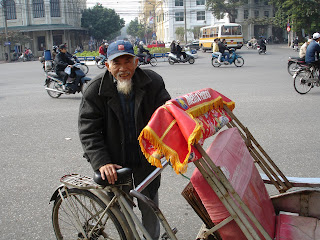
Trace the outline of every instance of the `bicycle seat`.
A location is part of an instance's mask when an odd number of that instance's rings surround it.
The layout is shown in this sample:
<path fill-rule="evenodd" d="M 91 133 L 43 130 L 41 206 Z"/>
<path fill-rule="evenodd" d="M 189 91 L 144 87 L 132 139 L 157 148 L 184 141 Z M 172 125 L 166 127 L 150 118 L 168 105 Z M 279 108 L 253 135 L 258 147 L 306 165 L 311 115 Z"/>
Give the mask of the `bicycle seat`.
<path fill-rule="evenodd" d="M 122 168 L 117 170 L 117 178 L 118 178 L 114 185 L 123 185 L 128 183 L 131 182 L 132 178 L 132 169 L 128 168 Z M 107 179 L 104 180 L 102 179 L 100 171 L 98 170 L 99 171 L 95 171 L 94 174 L 93 180 L 98 184 L 104 186 L 110 186 L 113 184 L 109 184 Z"/>

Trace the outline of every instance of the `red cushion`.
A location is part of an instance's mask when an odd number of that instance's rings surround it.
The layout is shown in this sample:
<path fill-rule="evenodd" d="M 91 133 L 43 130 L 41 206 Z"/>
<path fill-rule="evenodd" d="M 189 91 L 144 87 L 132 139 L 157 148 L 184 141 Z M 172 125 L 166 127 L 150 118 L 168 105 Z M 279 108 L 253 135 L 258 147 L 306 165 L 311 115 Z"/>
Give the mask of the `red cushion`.
<path fill-rule="evenodd" d="M 275 234 L 275 214 L 273 206 L 264 184 L 249 152 L 237 128 L 232 128 L 219 133 L 207 151 L 208 154 L 215 164 L 220 167 L 237 193 L 253 213 L 271 237 L 272 239 Z M 222 221 L 230 215 L 222 203 L 198 170 L 197 168 L 192 175 L 191 181 L 210 216 L 211 220 L 216 224 Z M 241 230 L 233 220 L 218 231 L 224 240 L 246 239 Z M 263 240 L 264 238 L 260 235 Z"/>
<path fill-rule="evenodd" d="M 320 239 L 320 229 L 319 225 L 320 223 L 318 219 L 309 217 L 296 216 L 292 215 L 281 214 L 277 217 L 276 236 L 276 240 L 316 240 Z"/>

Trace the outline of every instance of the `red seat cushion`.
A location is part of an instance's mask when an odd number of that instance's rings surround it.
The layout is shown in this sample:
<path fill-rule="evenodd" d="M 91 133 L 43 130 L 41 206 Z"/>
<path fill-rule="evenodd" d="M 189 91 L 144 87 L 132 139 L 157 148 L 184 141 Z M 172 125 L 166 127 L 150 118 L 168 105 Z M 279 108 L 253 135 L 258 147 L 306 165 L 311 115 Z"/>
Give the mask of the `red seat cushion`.
<path fill-rule="evenodd" d="M 277 217 L 276 236 L 276 240 L 319 240 L 320 238 L 320 233 L 319 220 L 315 218 L 298 216 L 282 214 L 281 214 Z"/>
<path fill-rule="evenodd" d="M 237 128 L 232 128 L 227 130 L 220 132 L 212 143 L 207 152 L 210 157 L 217 166 L 220 166 L 225 175 L 235 190 L 244 202 L 249 208 L 271 237 L 274 238 L 275 232 L 275 214 L 273 206 L 264 184 L 249 152 Z M 191 181 L 206 209 L 209 214 L 212 221 L 216 224 L 222 221 L 230 215 L 227 210 L 197 168 L 191 177 Z M 223 240 L 246 240 L 246 238 L 236 223 L 232 221 L 218 230 Z M 264 238 L 260 235 L 262 240 Z"/>

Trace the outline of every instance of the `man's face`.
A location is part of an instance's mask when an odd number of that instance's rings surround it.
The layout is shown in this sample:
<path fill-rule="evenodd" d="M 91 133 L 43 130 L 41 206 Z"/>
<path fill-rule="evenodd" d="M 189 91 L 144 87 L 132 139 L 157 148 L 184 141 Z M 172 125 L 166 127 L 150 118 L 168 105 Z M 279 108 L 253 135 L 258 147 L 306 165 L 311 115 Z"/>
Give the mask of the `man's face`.
<path fill-rule="evenodd" d="M 108 70 L 118 81 L 127 81 L 131 80 L 132 76 L 133 76 L 138 63 L 138 58 L 136 58 L 130 55 L 123 55 L 121 56 L 116 58 L 110 61 L 111 62 L 108 61 L 105 63 Z"/>
<path fill-rule="evenodd" d="M 67 52 L 67 49 L 66 48 L 62 48 L 61 50 L 60 48 L 60 52 L 65 53 Z"/>

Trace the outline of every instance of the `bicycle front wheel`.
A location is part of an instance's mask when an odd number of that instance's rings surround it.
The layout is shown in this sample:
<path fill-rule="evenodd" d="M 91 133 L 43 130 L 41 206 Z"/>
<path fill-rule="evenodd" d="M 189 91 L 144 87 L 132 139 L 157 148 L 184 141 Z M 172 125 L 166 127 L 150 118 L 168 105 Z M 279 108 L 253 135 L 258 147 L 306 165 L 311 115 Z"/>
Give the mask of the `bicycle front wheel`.
<path fill-rule="evenodd" d="M 115 215 L 109 209 L 98 223 L 98 219 L 102 216 L 106 206 L 99 198 L 87 190 L 75 189 L 69 189 L 67 194 L 63 193 L 63 200 L 60 195 L 55 200 L 52 212 L 52 221 L 55 234 L 58 240 L 67 239 L 88 239 L 92 240 L 107 239 L 113 239 L 126 240 L 126 236 L 122 227 Z M 92 231 L 91 238 L 87 235 Z"/>
<path fill-rule="evenodd" d="M 294 87 L 296 91 L 300 94 L 305 94 L 309 92 L 313 86 L 312 82 L 311 81 L 311 73 L 308 71 L 304 70 L 300 70 L 295 74 L 294 81 Z"/>

